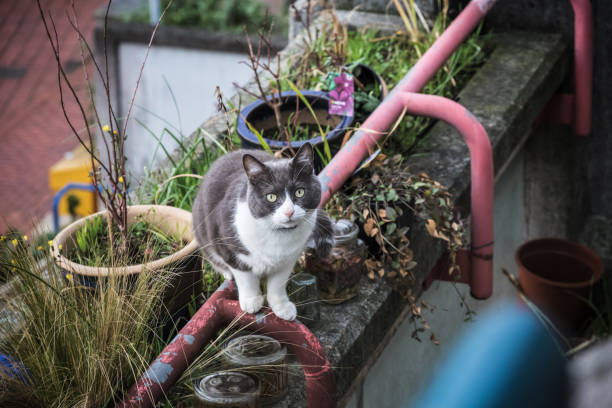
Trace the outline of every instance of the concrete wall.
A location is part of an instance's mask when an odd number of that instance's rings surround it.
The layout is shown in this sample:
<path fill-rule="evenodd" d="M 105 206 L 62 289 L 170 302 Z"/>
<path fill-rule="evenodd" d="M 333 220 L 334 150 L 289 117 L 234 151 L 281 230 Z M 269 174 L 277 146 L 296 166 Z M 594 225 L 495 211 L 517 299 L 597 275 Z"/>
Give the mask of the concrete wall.
<path fill-rule="evenodd" d="M 167 150 L 171 152 L 177 147 L 177 143 L 163 129 L 168 128 L 175 136 L 191 134 L 199 127 L 203 119 L 216 114 L 215 89 L 218 85 L 224 95 L 229 96 L 235 93 L 233 82 L 244 83 L 251 77 L 251 71 L 244 65 L 239 62 L 246 60 L 246 55 L 241 53 L 192 49 L 168 46 L 153 46 L 150 52 L 139 87 L 127 132 L 126 153 L 129 171 L 136 177 L 142 175 L 144 166 L 150 167 L 157 150 L 157 158 L 164 158 L 163 154 L 151 132 L 162 140 Z M 122 115 L 126 115 L 146 50 L 146 45 L 139 43 L 121 43 L 118 50 L 119 86 L 121 98 L 119 104 Z"/>

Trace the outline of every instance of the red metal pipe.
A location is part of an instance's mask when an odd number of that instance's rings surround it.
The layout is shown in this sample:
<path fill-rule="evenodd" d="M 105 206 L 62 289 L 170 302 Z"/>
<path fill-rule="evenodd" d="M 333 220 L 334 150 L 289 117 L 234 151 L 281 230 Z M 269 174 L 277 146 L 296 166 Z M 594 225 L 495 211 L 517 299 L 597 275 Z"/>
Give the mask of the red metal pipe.
<path fill-rule="evenodd" d="M 464 139 L 469 148 L 471 159 L 471 239 L 472 246 L 471 259 L 470 287 L 472 295 L 477 298 L 484 299 L 492 295 L 493 217 L 494 187 L 494 173 L 491 143 L 485 130 L 476 118 L 463 106 L 449 99 L 438 96 L 404 92 L 400 92 L 396 96 L 408 113 L 413 115 L 426 116 L 445 121 L 457 129 Z"/>
<path fill-rule="evenodd" d="M 575 72 L 574 85 L 575 98 L 574 103 L 574 130 L 577 135 L 584 136 L 589 135 L 591 131 L 592 93 L 593 65 L 593 21 L 592 8 L 590 0 L 570 0 L 574 11 L 574 68 Z"/>
<path fill-rule="evenodd" d="M 238 325 L 267 334 L 285 344 L 301 364 L 305 375 L 308 408 L 327 407 L 335 407 L 335 389 L 332 371 L 324 350 L 317 338 L 306 326 L 297 321 L 291 322 L 277 318 L 267 307 L 256 315 L 243 313 L 236 298 L 234 281 L 228 281 L 211 296 L 179 333 L 154 361 L 149 368 L 116 407 L 152 407 L 156 401 L 160 400 L 204 347 L 219 328 L 231 321 L 235 321 Z"/>
<path fill-rule="evenodd" d="M 334 157 L 319 175 L 322 186 L 322 195 L 320 206 L 324 205 L 334 192 L 338 190 L 358 166 L 368 152 L 385 133 L 402 112 L 403 106 L 397 96 L 399 92 L 419 92 L 429 80 L 478 24 L 497 0 L 472 0 L 428 50 L 410 70 L 390 94 L 368 118 L 346 144 Z"/>

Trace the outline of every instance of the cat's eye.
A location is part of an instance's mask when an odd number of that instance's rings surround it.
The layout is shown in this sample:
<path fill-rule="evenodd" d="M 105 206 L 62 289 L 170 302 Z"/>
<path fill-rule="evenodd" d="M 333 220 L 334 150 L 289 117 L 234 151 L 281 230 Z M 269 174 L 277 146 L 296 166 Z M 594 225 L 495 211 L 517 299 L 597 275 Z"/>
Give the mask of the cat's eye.
<path fill-rule="evenodd" d="M 266 199 L 270 202 L 275 202 L 277 199 L 277 195 L 272 193 L 270 193 L 266 195 Z"/>
<path fill-rule="evenodd" d="M 305 192 L 306 191 L 302 188 L 298 188 L 294 193 L 296 197 L 300 198 L 304 196 Z"/>

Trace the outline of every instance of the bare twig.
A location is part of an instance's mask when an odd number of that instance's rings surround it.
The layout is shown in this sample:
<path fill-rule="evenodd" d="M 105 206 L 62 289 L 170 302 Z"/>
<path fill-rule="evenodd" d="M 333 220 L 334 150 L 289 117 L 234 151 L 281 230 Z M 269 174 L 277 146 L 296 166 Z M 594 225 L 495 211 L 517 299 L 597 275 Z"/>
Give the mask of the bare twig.
<path fill-rule="evenodd" d="M 77 35 L 81 46 L 81 58 L 83 65 L 83 72 L 85 80 L 90 84 L 90 79 L 86 64 L 89 56 L 93 62 L 95 69 L 101 80 L 107 105 L 109 124 L 103 126 L 95 102 L 93 94 L 90 87 L 88 94 L 93 113 L 94 126 L 98 128 L 103 142 L 108 163 L 102 161 L 95 150 L 94 136 L 82 98 L 77 93 L 74 85 L 65 72 L 60 57 L 60 44 L 54 20 L 50 12 L 44 13 L 40 0 L 36 0 L 37 6 L 50 44 L 56 61 L 58 73 L 57 77 L 60 94 L 60 102 L 63 114 L 72 132 L 90 156 L 92 169 L 92 178 L 94 185 L 98 186 L 97 191 L 99 197 L 108 211 L 109 223 L 109 235 L 112 225 L 116 225 L 122 238 L 122 242 L 119 249 L 127 248 L 127 191 L 128 187 L 125 163 L 126 159 L 124 151 L 127 127 L 137 91 L 153 39 L 163 17 L 174 0 L 170 0 L 159 20 L 154 27 L 140 71 L 134 92 L 128 108 L 128 112 L 122 130 L 112 104 L 110 82 L 108 54 L 108 22 L 110 7 L 113 0 L 108 0 L 104 20 L 104 38 L 103 47 L 105 72 L 103 72 L 83 34 L 79 27 L 74 0 L 72 0 L 70 10 L 72 15 L 67 11 L 66 16 L 72 28 Z M 80 116 L 84 120 L 87 141 L 83 138 L 68 114 L 66 107 L 64 86 L 66 86 L 74 99 L 79 110 Z M 107 179 L 109 186 L 103 188 L 102 183 L 103 176 Z"/>
<path fill-rule="evenodd" d="M 291 137 L 289 132 L 282 120 L 281 109 L 284 102 L 281 96 L 282 90 L 280 55 L 277 53 L 275 57 L 272 52 L 273 47 L 271 40 L 273 26 L 271 23 L 266 32 L 268 14 L 267 10 L 264 19 L 263 27 L 258 33 L 258 38 L 257 49 L 255 51 L 246 27 L 244 28 L 248 49 L 248 60 L 241 62 L 251 69 L 258 92 L 254 92 L 235 83 L 234 86 L 238 89 L 258 99 L 261 99 L 273 112 L 276 126 L 280 136 L 285 138 L 291 147 Z M 264 72 L 271 76 L 270 93 L 266 92 L 261 76 Z M 290 147 L 293 154 L 295 153 Z"/>

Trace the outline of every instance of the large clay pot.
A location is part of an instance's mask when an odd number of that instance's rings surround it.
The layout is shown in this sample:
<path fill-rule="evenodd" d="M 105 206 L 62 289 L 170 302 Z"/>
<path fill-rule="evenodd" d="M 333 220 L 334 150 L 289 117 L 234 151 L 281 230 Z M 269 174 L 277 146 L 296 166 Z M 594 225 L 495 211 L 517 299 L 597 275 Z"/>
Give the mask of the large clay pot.
<path fill-rule="evenodd" d="M 526 296 L 532 301 L 558 326 L 567 334 L 571 334 L 582 323 L 587 311 L 588 305 L 585 300 L 590 299 L 592 287 L 601 279 L 603 272 L 603 264 L 600 258 L 591 250 L 579 244 L 562 239 L 546 238 L 530 241 L 520 246 L 515 255 L 519 270 L 519 281 Z"/>
<path fill-rule="evenodd" d="M 98 287 L 101 281 L 111 275 L 136 275 L 145 271 L 160 271 L 171 267 L 175 276 L 164 297 L 165 305 L 171 313 L 176 312 L 191 300 L 192 296 L 201 293 L 202 282 L 200 258 L 197 253 L 198 247 L 191 224 L 192 216 L 190 212 L 174 207 L 159 205 L 137 205 L 128 207 L 128 224 L 138 217 L 143 217 L 166 233 L 173 234 L 181 233 L 183 240 L 188 243 L 180 250 L 166 257 L 143 264 L 132 265 L 117 267 L 92 267 L 76 263 L 63 256 L 76 245 L 74 238 L 77 231 L 91 218 L 105 214 L 105 210 L 78 220 L 61 230 L 58 235 L 54 238 L 52 251 L 57 264 L 67 273 L 72 274 L 74 280 L 86 287 Z"/>

